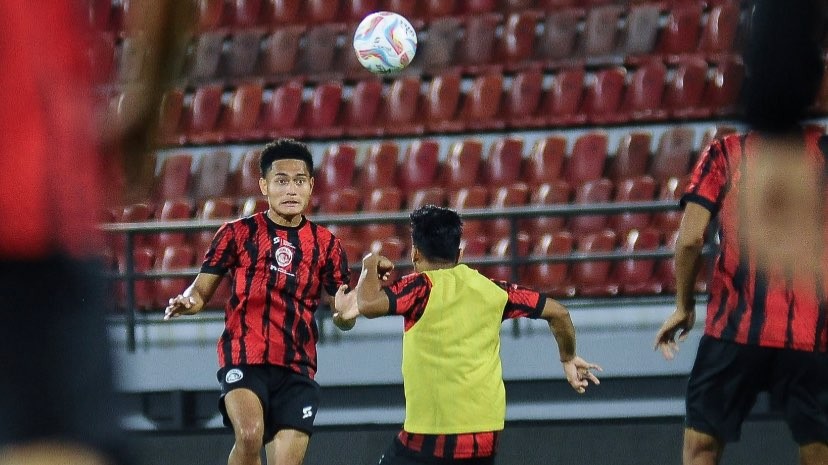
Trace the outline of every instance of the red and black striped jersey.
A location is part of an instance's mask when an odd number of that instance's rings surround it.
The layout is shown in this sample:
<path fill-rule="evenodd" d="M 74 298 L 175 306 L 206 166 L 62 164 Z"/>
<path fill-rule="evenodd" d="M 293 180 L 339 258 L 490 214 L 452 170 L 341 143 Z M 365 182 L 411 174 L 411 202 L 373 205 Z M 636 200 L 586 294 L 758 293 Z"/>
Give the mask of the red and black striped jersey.
<path fill-rule="evenodd" d="M 709 289 L 705 334 L 718 339 L 759 346 L 823 352 L 828 348 L 828 313 L 823 279 L 819 276 L 797 277 L 762 266 L 757 266 L 757 251 L 744 240 L 745 231 L 739 229 L 752 227 L 744 223 L 743 195 L 750 188 L 743 186 L 744 173 L 755 165 L 759 135 L 753 132 L 746 135 L 730 135 L 714 141 L 702 154 L 695 167 L 681 203 L 693 202 L 702 206 L 718 217 L 718 233 L 720 248 L 713 266 Z M 814 141 L 806 140 L 807 159 L 819 173 L 824 169 L 824 156 Z"/>
<path fill-rule="evenodd" d="M 267 217 L 264 211 L 223 225 L 216 234 L 201 268 L 202 273 L 222 275 L 229 272 L 231 283 L 231 296 L 225 308 L 225 329 L 218 342 L 218 357 L 220 366 L 235 364 L 271 364 L 285 367 L 313 379 L 317 366 L 316 343 L 319 336 L 314 314 L 319 304 L 323 289 L 332 297 L 341 284 L 348 284 L 350 276 L 347 259 L 338 239 L 327 229 L 304 218 L 297 227 L 279 226 Z"/>
<path fill-rule="evenodd" d="M 450 459 L 457 460 L 490 457 L 496 454 L 499 432 L 486 432 L 446 435 L 415 434 L 402 431 L 398 433 L 397 439 L 409 452 L 412 456 L 427 459 Z"/>

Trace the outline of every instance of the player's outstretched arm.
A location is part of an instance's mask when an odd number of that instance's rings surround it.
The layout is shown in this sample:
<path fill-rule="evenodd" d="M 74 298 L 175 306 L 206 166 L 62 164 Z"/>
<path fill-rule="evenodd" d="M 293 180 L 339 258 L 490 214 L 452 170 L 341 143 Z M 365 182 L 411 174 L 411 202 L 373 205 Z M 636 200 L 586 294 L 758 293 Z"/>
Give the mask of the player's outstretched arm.
<path fill-rule="evenodd" d="M 540 318 L 546 319 L 558 345 L 560 358 L 567 380 L 573 389 L 580 394 L 584 393 L 590 382 L 594 384 L 601 384 L 593 370 L 603 371 L 599 365 L 589 362 L 576 355 L 576 344 L 575 329 L 567 309 L 558 302 L 552 299 L 547 299 Z"/>
<path fill-rule="evenodd" d="M 199 273 L 192 284 L 181 294 L 169 299 L 169 303 L 165 310 L 164 319 L 167 320 L 182 315 L 192 315 L 200 312 L 213 295 L 219 284 L 223 276 L 204 273 Z"/>
<path fill-rule="evenodd" d="M 386 279 L 393 267 L 393 262 L 384 256 L 372 253 L 367 255 L 363 260 L 363 265 L 359 280 L 356 289 L 357 305 L 359 313 L 369 318 L 373 318 L 388 315 L 390 303 L 388 297 L 382 289 L 381 282 Z"/>

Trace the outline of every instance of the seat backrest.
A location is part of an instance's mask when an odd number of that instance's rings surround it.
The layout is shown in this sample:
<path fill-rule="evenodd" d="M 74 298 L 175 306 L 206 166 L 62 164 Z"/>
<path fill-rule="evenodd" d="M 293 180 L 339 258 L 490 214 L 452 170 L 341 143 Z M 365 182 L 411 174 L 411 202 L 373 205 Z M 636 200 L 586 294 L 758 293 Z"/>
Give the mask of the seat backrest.
<path fill-rule="evenodd" d="M 477 182 L 482 161 L 482 142 L 478 139 L 466 139 L 453 143 L 447 157 L 442 164 L 441 177 L 442 185 L 447 188 L 452 189 L 474 186 Z"/>

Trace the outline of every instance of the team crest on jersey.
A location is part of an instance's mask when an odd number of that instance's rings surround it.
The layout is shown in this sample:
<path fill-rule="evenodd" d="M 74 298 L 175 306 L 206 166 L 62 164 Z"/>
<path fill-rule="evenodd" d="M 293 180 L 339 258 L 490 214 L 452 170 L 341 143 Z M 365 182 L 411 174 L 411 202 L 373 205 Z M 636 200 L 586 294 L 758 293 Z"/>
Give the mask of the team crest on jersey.
<path fill-rule="evenodd" d="M 271 269 L 283 273 L 293 276 L 291 268 L 295 251 L 295 247 L 289 241 L 276 237 L 272 240 L 275 248 L 274 257 L 276 264 L 275 266 L 271 265 Z"/>
<path fill-rule="evenodd" d="M 243 377 L 243 372 L 239 369 L 235 369 L 235 368 L 230 370 L 226 373 L 225 380 L 228 383 L 234 383 L 242 379 Z"/>

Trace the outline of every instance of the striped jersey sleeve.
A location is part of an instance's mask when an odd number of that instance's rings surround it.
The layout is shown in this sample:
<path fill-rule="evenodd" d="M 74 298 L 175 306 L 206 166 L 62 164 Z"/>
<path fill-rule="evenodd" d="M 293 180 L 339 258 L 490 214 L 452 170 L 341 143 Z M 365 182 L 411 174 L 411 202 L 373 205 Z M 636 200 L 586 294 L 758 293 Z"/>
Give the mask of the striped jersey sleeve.
<path fill-rule="evenodd" d="M 702 154 L 692 172 L 690 181 L 680 201 L 683 208 L 688 201 L 699 204 L 710 211 L 712 215 L 716 215 L 721 207 L 723 197 L 729 187 L 729 165 L 723 149 L 721 140 L 714 140 Z"/>
<path fill-rule="evenodd" d="M 348 263 L 348 258 L 343 248 L 339 239 L 332 235 L 326 247 L 325 252 L 327 258 L 323 268 L 321 277 L 323 286 L 326 292 L 331 296 L 335 295 L 340 285 L 349 283 L 351 276 Z"/>
<path fill-rule="evenodd" d="M 544 295 L 533 289 L 519 285 L 497 280 L 491 280 L 497 285 L 507 292 L 507 302 L 504 309 L 502 319 L 504 320 L 524 317 L 534 319 L 540 318 L 546 299 Z"/>
<path fill-rule="evenodd" d="M 236 247 L 233 230 L 230 223 L 226 223 L 220 227 L 215 235 L 209 248 L 205 255 L 201 268 L 201 273 L 220 275 L 224 275 L 229 269 L 236 265 L 237 259 Z"/>
<path fill-rule="evenodd" d="M 415 324 L 422 316 L 428 302 L 428 299 L 432 284 L 426 274 L 422 273 L 412 273 L 401 278 L 383 289 L 387 296 L 389 301 L 389 315 L 400 315 L 404 317 L 406 330 Z"/>

